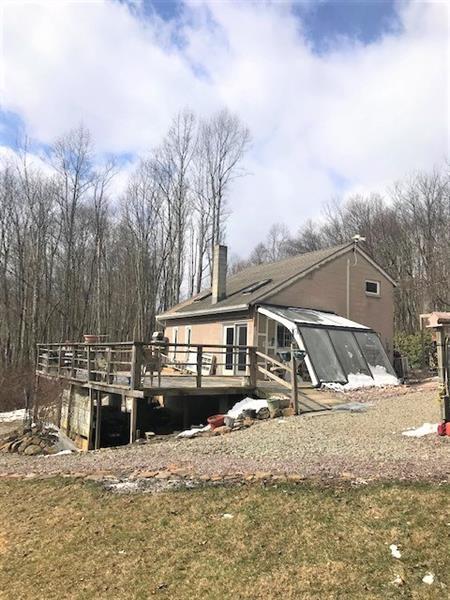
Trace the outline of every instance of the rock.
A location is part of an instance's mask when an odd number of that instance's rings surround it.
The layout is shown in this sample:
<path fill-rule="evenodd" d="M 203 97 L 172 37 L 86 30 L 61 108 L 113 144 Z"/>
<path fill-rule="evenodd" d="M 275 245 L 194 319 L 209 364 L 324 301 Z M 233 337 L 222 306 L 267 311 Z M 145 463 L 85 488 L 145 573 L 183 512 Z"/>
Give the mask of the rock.
<path fill-rule="evenodd" d="M 20 438 L 11 444 L 9 452 L 18 452 L 18 449 L 22 443 L 22 438 Z"/>
<path fill-rule="evenodd" d="M 265 407 L 263 408 L 261 408 L 257 413 L 257 419 L 262 420 L 269 419 L 270 417 L 270 413 L 269 408 Z"/>
<path fill-rule="evenodd" d="M 282 416 L 282 410 L 278 407 L 269 407 L 270 417 L 271 418 L 277 418 L 281 416 Z"/>
<path fill-rule="evenodd" d="M 163 480 L 168 479 L 173 475 L 168 471 L 159 471 L 155 476 L 156 479 L 161 479 Z"/>
<path fill-rule="evenodd" d="M 233 429 L 236 419 L 227 415 L 226 415 L 224 419 L 224 424 L 228 427 Z"/>
<path fill-rule="evenodd" d="M 213 430 L 214 431 L 214 435 L 223 435 L 231 432 L 231 428 L 225 425 L 218 427 Z"/>
<path fill-rule="evenodd" d="M 159 471 L 142 471 L 138 474 L 138 478 L 154 478 L 157 474 L 158 476 Z"/>
<path fill-rule="evenodd" d="M 295 412 L 293 408 L 291 407 L 286 408 L 282 409 L 282 415 L 283 417 L 287 417 L 294 416 L 295 414 Z"/>
<path fill-rule="evenodd" d="M 42 453 L 42 449 L 39 445 L 35 445 L 34 444 L 27 446 L 23 453 L 26 455 L 32 456 L 37 455 Z"/>
<path fill-rule="evenodd" d="M 292 482 L 297 483 L 305 480 L 306 478 L 303 476 L 296 474 L 289 474 L 287 477 L 290 482 Z"/>

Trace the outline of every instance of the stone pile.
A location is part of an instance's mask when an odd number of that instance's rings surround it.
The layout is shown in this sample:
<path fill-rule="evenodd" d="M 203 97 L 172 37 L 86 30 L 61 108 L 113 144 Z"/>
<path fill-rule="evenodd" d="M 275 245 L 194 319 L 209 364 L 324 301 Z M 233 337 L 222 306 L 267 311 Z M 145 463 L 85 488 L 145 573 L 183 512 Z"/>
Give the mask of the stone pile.
<path fill-rule="evenodd" d="M 56 432 L 48 429 L 43 429 L 33 426 L 32 428 L 24 431 L 16 431 L 0 439 L 0 452 L 5 453 L 17 453 L 32 456 L 39 455 L 54 454 L 58 451 L 56 445 L 59 439 Z"/>

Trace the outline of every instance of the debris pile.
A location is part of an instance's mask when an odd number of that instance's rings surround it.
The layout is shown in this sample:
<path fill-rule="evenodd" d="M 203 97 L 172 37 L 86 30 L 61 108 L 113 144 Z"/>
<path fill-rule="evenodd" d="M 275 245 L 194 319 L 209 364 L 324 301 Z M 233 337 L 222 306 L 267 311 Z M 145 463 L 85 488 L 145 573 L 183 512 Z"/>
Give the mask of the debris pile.
<path fill-rule="evenodd" d="M 253 399 L 248 397 L 238 402 L 224 415 L 214 415 L 208 419 L 208 425 L 204 427 L 202 425 L 193 427 L 178 434 L 176 438 L 191 438 L 201 436 L 223 435 L 229 433 L 252 426 L 256 421 L 285 416 L 292 416 L 294 413 L 293 409 L 289 407 L 290 402 L 287 398 L 259 399 Z"/>
<path fill-rule="evenodd" d="M 0 437 L 0 453 L 16 453 L 30 456 L 67 454 L 78 451 L 73 441 L 66 436 L 59 428 L 51 424 L 35 423 L 30 426 L 15 430 Z"/>
<path fill-rule="evenodd" d="M 16 431 L 0 439 L 0 452 L 5 453 L 17 453 L 31 456 L 40 455 L 55 454 L 60 451 L 59 444 L 59 438 L 58 433 L 54 429 L 42 428 L 34 426 L 29 429 L 21 432 Z"/>

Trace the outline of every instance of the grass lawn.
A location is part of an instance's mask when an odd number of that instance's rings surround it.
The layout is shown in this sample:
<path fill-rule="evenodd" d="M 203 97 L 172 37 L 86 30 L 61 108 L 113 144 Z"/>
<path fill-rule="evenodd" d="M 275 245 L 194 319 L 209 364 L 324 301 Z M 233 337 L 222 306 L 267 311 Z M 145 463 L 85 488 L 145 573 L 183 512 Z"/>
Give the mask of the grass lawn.
<path fill-rule="evenodd" d="M 450 489 L 431 485 L 384 485 L 338 488 L 310 485 L 265 488 L 257 486 L 197 489 L 156 494 L 114 495 L 93 484 L 66 479 L 34 481 L 4 480 L 0 483 L 0 599 L 103 598 L 141 598 L 156 597 L 176 599 L 279 598 L 314 599 L 351 598 L 448 598 L 450 591 Z M 388 546 L 392 543 L 399 545 L 402 556 L 400 561 L 392 557 Z M 421 581 L 428 570 L 436 575 L 435 583 L 429 587 Z M 399 587 L 391 583 L 399 574 L 406 582 Z M 232 513 L 233 519 L 222 518 L 224 513 Z"/>

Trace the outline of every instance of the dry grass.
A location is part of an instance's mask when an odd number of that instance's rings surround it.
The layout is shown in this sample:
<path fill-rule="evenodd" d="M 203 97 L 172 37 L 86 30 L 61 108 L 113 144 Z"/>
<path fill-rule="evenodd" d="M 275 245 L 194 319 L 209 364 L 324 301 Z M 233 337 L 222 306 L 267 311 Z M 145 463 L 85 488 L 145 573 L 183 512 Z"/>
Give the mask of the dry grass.
<path fill-rule="evenodd" d="M 283 598 L 326 598 L 448 598 L 450 563 L 448 550 L 450 527 L 449 488 L 427 485 L 395 485 L 358 488 L 328 488 L 316 486 L 265 488 L 257 486 L 201 489 L 158 494 L 114 495 L 92 484 L 58 479 L 35 481 L 4 480 L 0 485 L 0 595 L 2 599 L 27 598 L 143 598 L 155 596 L 172 599 Z M 427 570 L 436 574 L 436 584 L 428 587 L 420 581 Z M 391 543 L 397 544 L 402 552 L 402 560 L 392 559 L 389 549 Z M 391 583 L 397 574 L 404 578 L 406 584 L 400 588 Z M 231 520 L 222 519 L 223 512 L 234 514 Z"/>

